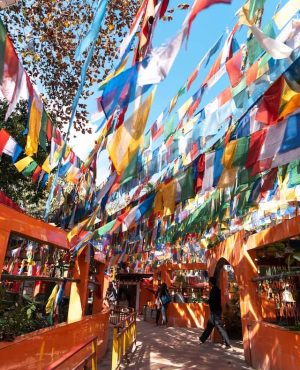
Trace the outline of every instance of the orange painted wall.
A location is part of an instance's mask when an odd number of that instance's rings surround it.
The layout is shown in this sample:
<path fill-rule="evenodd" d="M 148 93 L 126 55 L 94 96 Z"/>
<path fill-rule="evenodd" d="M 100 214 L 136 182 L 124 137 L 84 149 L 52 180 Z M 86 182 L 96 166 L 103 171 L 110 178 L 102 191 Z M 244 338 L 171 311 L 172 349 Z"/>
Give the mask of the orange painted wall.
<path fill-rule="evenodd" d="M 80 344 L 86 341 L 90 338 L 96 335 L 98 336 L 98 358 L 102 357 L 106 350 L 108 338 L 108 319 L 109 311 L 107 310 L 101 313 L 86 317 L 79 321 L 71 324 L 61 324 L 54 327 L 40 330 L 17 338 L 14 342 L 8 343 L 1 343 L 0 352 L 0 370 L 15 370 L 19 369 L 26 370 L 43 370 L 48 365 L 60 358 L 64 354 L 71 350 L 75 346 Z M 64 370 L 71 369 L 74 364 L 71 360 L 64 366 Z M 83 351 L 79 355 L 82 359 L 85 353 Z"/>
<path fill-rule="evenodd" d="M 56 326 L 37 331 L 18 337 L 12 343 L 0 342 L 0 370 L 8 370 L 45 369 L 46 366 L 55 361 L 68 352 L 74 347 L 88 340 L 95 335 L 98 336 L 98 358 L 102 357 L 106 351 L 108 338 L 109 310 L 102 310 L 102 306 L 99 298 L 94 307 L 94 314 L 90 316 L 84 316 L 87 302 L 87 293 L 88 265 L 85 259 L 85 251 L 79 257 L 74 277 L 81 280 L 79 284 L 71 283 L 70 299 L 68 323 L 64 323 Z M 69 248 L 66 232 L 60 229 L 0 204 L 0 276 L 1 274 L 4 260 L 10 234 L 12 232 L 37 241 L 48 243 L 61 248 Z M 102 265 L 100 271 L 98 278 L 102 284 L 102 276 L 106 267 Z M 81 351 L 72 361 L 83 358 L 86 351 Z M 74 364 L 70 363 L 64 367 L 64 370 L 71 369 Z M 103 289 L 105 289 L 105 284 L 103 280 Z"/>
<path fill-rule="evenodd" d="M 206 325 L 209 315 L 209 308 L 207 304 L 199 303 L 169 303 L 167 311 L 168 322 L 168 326 L 201 328 L 204 329 Z"/>
<path fill-rule="evenodd" d="M 299 332 L 291 332 L 277 326 L 263 322 L 253 322 L 249 321 L 249 335 L 251 343 L 251 357 L 252 365 L 255 369 L 270 370 L 296 370 L 300 369 L 300 337 Z"/>
<path fill-rule="evenodd" d="M 147 305 L 148 302 L 154 302 L 155 300 L 155 294 L 148 289 L 152 289 L 151 288 L 148 284 L 147 287 L 141 282 L 140 288 L 139 305 L 139 313 L 142 314 L 143 312 L 144 305 Z"/>
<path fill-rule="evenodd" d="M 207 252 L 207 259 L 209 275 L 214 275 L 218 262 L 223 258 L 227 260 L 233 268 L 236 279 L 239 285 L 241 314 L 242 320 L 244 353 L 247 361 L 250 364 L 256 369 L 265 370 L 298 370 L 300 367 L 300 337 L 299 333 L 286 330 L 278 326 L 269 324 L 263 321 L 263 318 L 269 317 L 271 308 L 266 301 L 262 300 L 258 297 L 256 284 L 250 280 L 258 275 L 257 268 L 250 254 L 253 249 L 272 243 L 300 234 L 300 216 L 293 219 L 285 221 L 281 224 L 265 230 L 251 236 L 246 240 L 244 232 L 237 233 Z"/>

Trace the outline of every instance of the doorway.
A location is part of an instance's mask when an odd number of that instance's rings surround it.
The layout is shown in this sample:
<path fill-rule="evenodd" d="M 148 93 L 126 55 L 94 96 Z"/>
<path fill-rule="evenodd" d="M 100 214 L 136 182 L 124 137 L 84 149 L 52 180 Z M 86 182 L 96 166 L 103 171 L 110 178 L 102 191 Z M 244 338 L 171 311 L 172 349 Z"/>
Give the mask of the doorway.
<path fill-rule="evenodd" d="M 124 299 L 125 298 L 128 302 L 128 307 L 132 308 L 138 311 L 139 305 L 139 293 L 138 295 L 139 287 L 139 283 L 135 282 L 131 283 L 127 282 L 119 282 L 118 300 Z"/>
<path fill-rule="evenodd" d="M 219 287 L 221 290 L 222 303 L 223 311 L 223 317 L 224 325 L 230 338 L 234 340 L 242 340 L 243 336 L 242 331 L 242 324 L 240 308 L 240 299 L 239 286 L 236 280 L 236 276 L 232 267 L 228 262 L 228 261 L 222 258 L 217 264 L 215 272 L 215 276 L 217 279 Z"/>

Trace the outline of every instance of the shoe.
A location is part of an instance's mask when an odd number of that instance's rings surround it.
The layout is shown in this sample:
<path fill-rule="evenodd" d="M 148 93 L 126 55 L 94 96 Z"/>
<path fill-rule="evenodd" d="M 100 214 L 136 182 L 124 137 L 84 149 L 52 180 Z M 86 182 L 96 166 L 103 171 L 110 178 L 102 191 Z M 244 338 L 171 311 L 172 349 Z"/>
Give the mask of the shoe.
<path fill-rule="evenodd" d="M 204 344 L 205 342 L 204 343 L 201 339 L 201 337 L 199 337 L 200 345 Z"/>
<path fill-rule="evenodd" d="M 233 352 L 233 349 L 231 345 L 222 345 L 222 348 L 226 350 L 231 352 L 232 350 Z"/>

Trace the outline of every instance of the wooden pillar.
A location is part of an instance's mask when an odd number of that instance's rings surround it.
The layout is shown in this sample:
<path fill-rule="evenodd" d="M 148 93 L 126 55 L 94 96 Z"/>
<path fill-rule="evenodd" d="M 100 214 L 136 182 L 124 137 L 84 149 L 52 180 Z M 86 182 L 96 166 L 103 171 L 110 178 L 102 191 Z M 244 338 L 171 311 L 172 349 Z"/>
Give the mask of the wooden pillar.
<path fill-rule="evenodd" d="M 168 265 L 164 264 L 163 264 L 161 268 L 161 281 L 162 283 L 166 283 L 169 288 L 171 284 L 171 279 L 170 274 L 168 270 Z"/>
<path fill-rule="evenodd" d="M 68 315 L 68 323 L 79 321 L 85 314 L 87 304 L 88 292 L 89 263 L 86 260 L 86 249 L 78 256 L 75 264 L 74 275 L 74 279 L 80 279 L 80 283 L 72 283 L 71 287 L 69 308 Z"/>
<path fill-rule="evenodd" d="M 10 232 L 2 229 L 0 229 L 0 276 L 1 276 L 4 264 L 5 258 L 6 253 L 8 245 L 10 234 Z"/>
<path fill-rule="evenodd" d="M 97 283 L 100 284 L 96 286 L 94 294 L 93 305 L 93 314 L 101 312 L 102 308 L 103 301 L 104 295 L 104 276 L 106 265 L 103 263 L 99 263 L 99 271 L 96 277 L 97 279 Z"/>

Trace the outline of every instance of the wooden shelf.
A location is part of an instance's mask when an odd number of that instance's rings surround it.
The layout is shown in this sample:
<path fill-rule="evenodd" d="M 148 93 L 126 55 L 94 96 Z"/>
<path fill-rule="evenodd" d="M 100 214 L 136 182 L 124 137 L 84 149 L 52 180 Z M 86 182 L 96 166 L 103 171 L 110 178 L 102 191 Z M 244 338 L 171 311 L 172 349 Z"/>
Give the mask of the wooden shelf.
<path fill-rule="evenodd" d="M 287 277 L 291 277 L 300 276 L 300 270 L 295 270 L 297 271 L 291 271 L 283 272 L 279 274 L 271 275 L 260 276 L 252 279 L 253 282 L 265 281 L 266 280 L 279 280 L 282 278 Z"/>
<path fill-rule="evenodd" d="M 36 281 L 55 282 L 64 282 L 64 281 L 80 283 L 80 279 L 66 278 L 60 278 L 41 276 L 34 276 L 20 275 L 2 274 L 1 277 L 1 281 Z"/>

